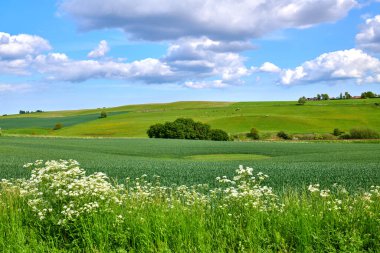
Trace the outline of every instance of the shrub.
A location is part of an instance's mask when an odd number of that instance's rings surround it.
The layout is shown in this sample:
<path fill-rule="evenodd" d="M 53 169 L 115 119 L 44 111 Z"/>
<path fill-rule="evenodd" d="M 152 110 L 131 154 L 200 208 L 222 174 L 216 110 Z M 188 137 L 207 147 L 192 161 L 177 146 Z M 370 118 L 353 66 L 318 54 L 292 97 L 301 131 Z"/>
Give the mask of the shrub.
<path fill-rule="evenodd" d="M 229 139 L 229 138 L 228 134 L 224 131 L 220 129 L 212 129 L 210 132 L 210 139 L 214 141 L 228 141 Z"/>
<path fill-rule="evenodd" d="M 350 130 L 350 138 L 355 139 L 376 139 L 380 138 L 380 136 L 378 132 L 374 130 L 367 128 L 354 128 Z"/>
<path fill-rule="evenodd" d="M 99 119 L 100 118 L 106 118 L 107 116 L 107 112 L 105 111 L 101 111 Z"/>
<path fill-rule="evenodd" d="M 247 136 L 255 140 L 258 140 L 260 138 L 259 133 L 259 132 L 256 128 L 252 128 L 250 132 Z"/>
<path fill-rule="evenodd" d="M 340 130 L 337 128 L 336 127 L 333 131 L 333 135 L 335 136 L 339 136 L 344 133 L 344 132 Z"/>
<path fill-rule="evenodd" d="M 306 102 L 306 97 L 302 96 L 304 97 L 300 97 L 298 100 L 298 105 L 304 105 Z"/>
<path fill-rule="evenodd" d="M 56 123 L 53 129 L 54 130 L 58 130 L 62 128 L 63 126 L 63 124 L 61 123 Z"/>
<path fill-rule="evenodd" d="M 290 140 L 291 138 L 292 137 L 283 131 L 281 131 L 277 133 L 277 137 L 278 137 L 285 140 Z"/>

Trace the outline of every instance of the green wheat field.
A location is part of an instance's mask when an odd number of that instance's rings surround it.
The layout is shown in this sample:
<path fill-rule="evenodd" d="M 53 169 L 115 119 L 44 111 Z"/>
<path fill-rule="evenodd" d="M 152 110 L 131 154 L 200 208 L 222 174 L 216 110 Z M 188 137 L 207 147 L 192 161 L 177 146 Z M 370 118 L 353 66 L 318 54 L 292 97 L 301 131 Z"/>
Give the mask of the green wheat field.
<path fill-rule="evenodd" d="M 230 135 L 248 133 L 252 127 L 258 128 L 261 134 L 270 134 L 282 130 L 291 134 L 330 133 L 335 127 L 347 132 L 352 127 L 367 127 L 380 131 L 380 109 L 376 104 L 380 100 L 314 101 L 298 107 L 295 102 L 248 102 L 244 103 L 188 102 L 128 106 L 87 110 L 51 112 L 0 116 L 1 134 L 0 139 L 0 252 L 380 252 L 380 146 L 378 140 L 290 141 L 230 141 L 226 142 L 181 140 L 147 139 L 146 131 L 152 124 L 188 117 L 227 131 Z M 107 111 L 107 118 L 99 119 L 101 110 Z M 64 126 L 58 130 L 51 130 L 58 122 Z"/>

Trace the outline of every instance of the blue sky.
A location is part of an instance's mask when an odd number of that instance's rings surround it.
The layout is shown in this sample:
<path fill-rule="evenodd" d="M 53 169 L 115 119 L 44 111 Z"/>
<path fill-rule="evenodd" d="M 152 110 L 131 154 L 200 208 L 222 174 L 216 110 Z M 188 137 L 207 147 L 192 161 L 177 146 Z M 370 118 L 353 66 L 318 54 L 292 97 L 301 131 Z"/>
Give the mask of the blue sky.
<path fill-rule="evenodd" d="M 313 97 L 318 93 L 328 93 L 331 97 L 347 91 L 354 95 L 370 90 L 380 94 L 380 1 L 338 0 L 262 0 L 258 1 L 244 0 L 148 0 L 144 1 L 130 0 L 38 0 L 14 0 L 0 2 L 0 114 L 16 113 L 20 110 L 56 110 L 105 107 L 132 104 L 190 100 L 247 101 L 296 100 L 301 96 Z"/>

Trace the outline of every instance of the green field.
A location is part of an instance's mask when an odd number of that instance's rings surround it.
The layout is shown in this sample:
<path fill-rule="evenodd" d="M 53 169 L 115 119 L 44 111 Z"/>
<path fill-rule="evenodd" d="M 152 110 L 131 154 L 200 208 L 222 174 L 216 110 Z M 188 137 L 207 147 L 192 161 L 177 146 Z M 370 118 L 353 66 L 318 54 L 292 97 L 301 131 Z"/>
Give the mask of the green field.
<path fill-rule="evenodd" d="M 376 105 L 380 102 L 378 98 L 376 99 L 336 100 L 324 101 L 310 101 L 302 106 L 296 105 L 295 101 L 281 102 L 181 102 L 163 104 L 156 104 L 134 105 L 110 108 L 85 110 L 49 112 L 20 115 L 12 115 L 0 117 L 0 127 L 5 134 L 51 135 L 62 136 L 97 136 L 120 137 L 147 137 L 146 132 L 150 125 L 174 120 L 180 117 L 188 117 L 201 122 L 210 124 L 212 128 L 220 128 L 231 134 L 248 133 L 252 127 L 256 127 L 261 133 L 275 133 L 282 130 L 292 134 L 319 133 L 331 133 L 335 127 L 347 132 L 350 129 L 356 127 L 369 127 L 380 132 L 380 106 Z M 63 123 L 63 128 L 56 131 L 51 130 L 57 122 Z M 104 119 L 97 118 L 102 110 L 107 111 L 108 117 Z"/>
<path fill-rule="evenodd" d="M 326 186 L 330 186 L 335 183 L 343 185 L 350 189 L 368 188 L 372 185 L 380 185 L 380 145 L 376 143 L 354 143 L 350 142 L 326 143 L 265 142 L 225 142 L 149 139 L 96 138 L 6 137 L 0 137 L 0 178 L 23 177 L 29 176 L 29 171 L 21 167 L 23 164 L 40 159 L 76 159 L 90 174 L 97 171 L 106 172 L 109 176 L 121 180 L 127 177 L 135 178 L 145 174 L 150 176 L 157 175 L 161 176 L 163 184 L 169 185 L 173 183 L 191 185 L 200 183 L 215 184 L 215 177 L 224 175 L 231 176 L 240 164 L 253 167 L 255 171 L 262 171 L 270 176 L 268 184 L 278 190 L 288 186 L 298 188 L 307 186 L 311 183 L 320 183 Z"/>

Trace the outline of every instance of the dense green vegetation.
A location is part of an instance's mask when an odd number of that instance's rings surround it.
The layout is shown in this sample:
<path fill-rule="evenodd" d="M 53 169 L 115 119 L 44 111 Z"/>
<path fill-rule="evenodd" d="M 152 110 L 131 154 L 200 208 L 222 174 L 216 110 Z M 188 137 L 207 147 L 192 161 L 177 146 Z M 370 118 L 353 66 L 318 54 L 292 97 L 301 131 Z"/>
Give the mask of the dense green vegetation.
<path fill-rule="evenodd" d="M 145 176 L 135 180 L 128 180 L 125 186 L 112 184 L 105 174 L 97 173 L 87 176 L 75 161 L 52 161 L 45 164 L 36 161 L 30 179 L 19 181 L 0 181 L 0 252 L 7 252 L 261 252 L 378 252 L 380 248 L 380 186 L 372 187 L 366 192 L 359 190 L 353 194 L 346 191 L 344 187 L 335 185 L 329 189 L 322 188 L 317 184 L 312 184 L 300 192 L 288 190 L 280 196 L 265 184 L 267 175 L 248 168 L 240 167 L 233 178 L 222 177 L 218 179 L 218 188 L 210 188 L 204 185 L 184 186 L 167 186 L 160 184 L 158 177 L 152 182 L 147 181 Z"/>
<path fill-rule="evenodd" d="M 271 176 L 268 182 L 269 185 L 280 191 L 285 187 L 294 187 L 301 188 L 311 183 L 320 183 L 324 186 L 330 186 L 335 183 L 345 185 L 348 189 L 367 188 L 373 185 L 380 185 L 380 145 L 376 143 L 355 143 L 349 142 L 327 143 L 259 142 L 223 142 L 180 140 L 150 139 L 76 138 L 54 138 L 0 137 L 0 178 L 23 177 L 28 176 L 28 171 L 22 168 L 23 164 L 39 159 L 76 159 L 91 173 L 97 171 L 105 172 L 111 177 L 121 180 L 128 177 L 134 178 L 146 174 L 151 177 L 155 175 L 161 176 L 163 183 L 167 185 L 176 184 L 185 184 L 189 185 L 201 183 L 215 184 L 215 177 L 224 175 L 231 176 L 236 167 L 240 164 L 252 167 Z M 256 159 L 260 155 L 262 159 Z"/>
<path fill-rule="evenodd" d="M 163 124 L 155 124 L 149 127 L 147 133 L 150 138 L 178 139 L 201 140 L 227 141 L 229 140 L 229 136 L 225 131 L 218 129 L 211 129 L 209 125 L 201 122 L 196 122 L 189 118 L 179 118 L 172 122 L 166 122 Z"/>
<path fill-rule="evenodd" d="M 106 136 L 147 137 L 146 132 L 151 125 L 174 120 L 178 118 L 190 118 L 208 124 L 213 128 L 224 130 L 231 135 L 248 133 L 253 127 L 259 130 L 262 136 L 271 135 L 275 136 L 277 132 L 284 131 L 289 134 L 309 134 L 316 133 L 320 134 L 331 133 L 335 127 L 347 133 L 352 128 L 366 127 L 380 132 L 380 106 L 379 108 L 380 98 L 371 99 L 353 99 L 308 101 L 302 106 L 297 105 L 297 101 L 279 102 L 180 102 L 165 104 L 157 104 L 135 105 L 111 108 L 73 111 L 47 112 L 0 117 L 0 126 L 5 134 L 25 134 L 71 136 Z M 62 123 L 64 127 L 58 131 L 51 131 L 56 123 Z M 101 111 L 107 111 L 108 118 L 98 119 Z"/>

